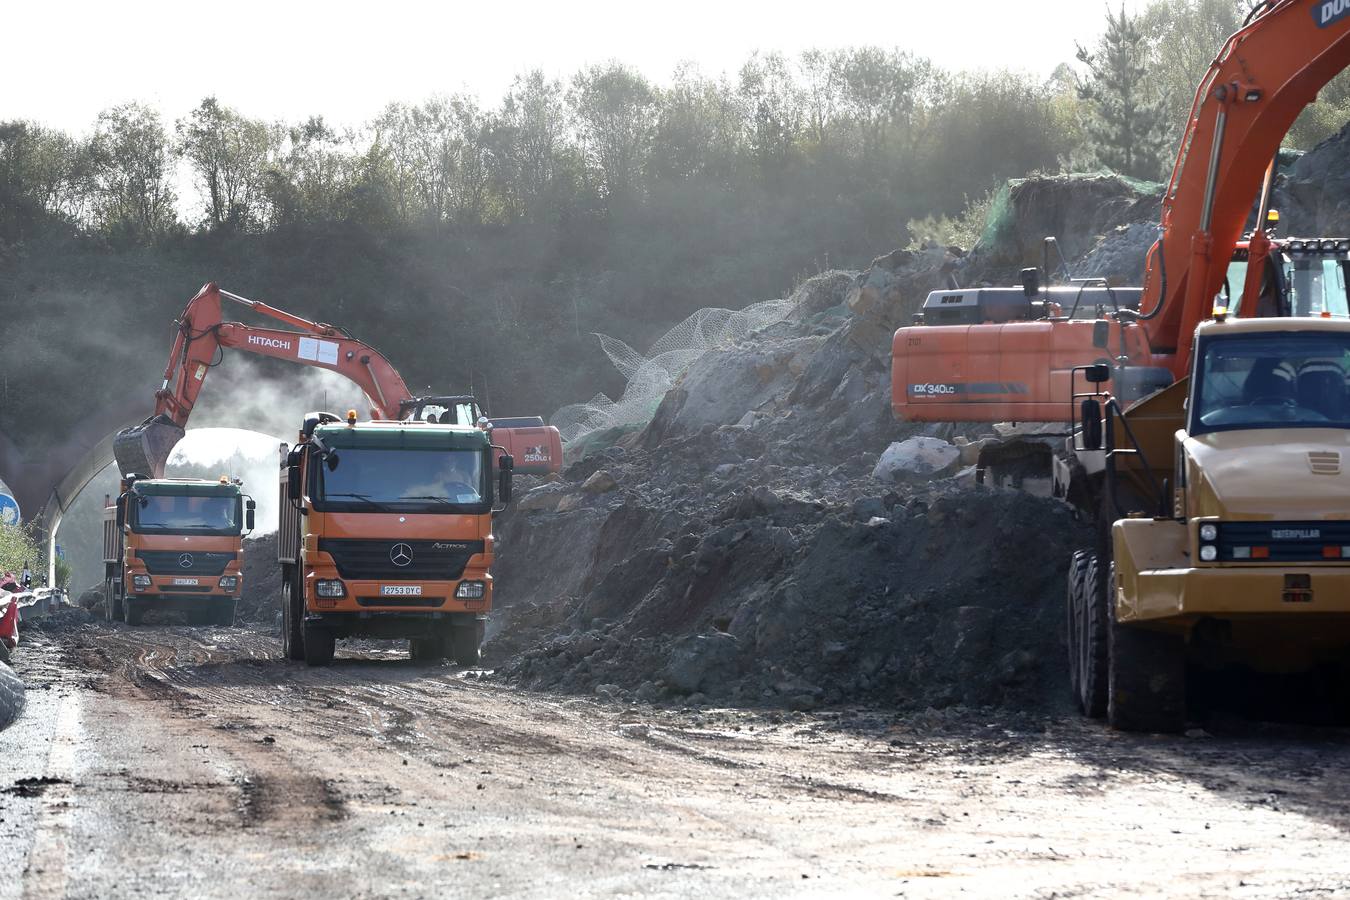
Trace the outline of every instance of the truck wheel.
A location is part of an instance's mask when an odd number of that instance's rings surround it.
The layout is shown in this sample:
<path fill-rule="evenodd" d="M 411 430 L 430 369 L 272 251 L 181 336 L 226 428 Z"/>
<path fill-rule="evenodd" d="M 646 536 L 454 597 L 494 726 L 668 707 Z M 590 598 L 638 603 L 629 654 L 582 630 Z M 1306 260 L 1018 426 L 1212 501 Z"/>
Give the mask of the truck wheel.
<path fill-rule="evenodd" d="M 1107 715 L 1110 726 L 1121 731 L 1166 733 L 1181 732 L 1185 726 L 1185 636 L 1116 623 L 1113 602 L 1107 611 L 1110 616 L 1108 635 L 1109 678 Z M 1108 581 L 1113 585 L 1115 575 L 1112 570 Z"/>
<path fill-rule="evenodd" d="M 1074 610 L 1071 619 L 1070 650 L 1072 678 L 1075 696 L 1080 712 L 1090 718 L 1101 718 L 1107 712 L 1107 606 L 1110 601 L 1108 588 L 1103 579 L 1099 557 L 1085 552 L 1081 559 L 1075 554 L 1075 568 L 1080 574 L 1077 580 L 1077 592 L 1069 599 Z"/>
<path fill-rule="evenodd" d="M 105 609 L 105 617 L 108 622 L 120 621 L 123 616 L 122 606 L 120 600 L 116 595 L 116 583 L 110 578 L 105 580 L 103 593 Z"/>
<path fill-rule="evenodd" d="M 303 616 L 303 603 L 296 590 L 293 578 L 287 577 L 282 586 L 282 632 L 283 654 L 286 659 L 297 661 L 305 659 L 304 646 L 304 632 L 302 628 Z"/>
<path fill-rule="evenodd" d="M 138 626 L 142 624 L 144 615 L 143 601 L 139 598 L 124 597 L 123 602 L 123 620 L 126 625 L 131 626 Z"/>
<path fill-rule="evenodd" d="M 328 666 L 332 661 L 335 654 L 335 637 L 332 631 L 322 627 L 306 624 L 303 628 L 303 657 L 306 664 L 310 666 Z"/>
<path fill-rule="evenodd" d="M 482 622 L 476 622 L 470 625 L 453 627 L 450 632 L 451 654 L 455 663 L 460 666 L 471 667 L 479 665 L 481 661 L 481 644 L 484 630 Z"/>
<path fill-rule="evenodd" d="M 447 655 L 446 639 L 438 636 L 425 638 L 414 638 L 409 640 L 409 653 L 412 660 L 429 662 L 443 660 Z"/>
<path fill-rule="evenodd" d="M 210 623 L 217 626 L 230 627 L 234 626 L 236 611 L 236 599 L 230 598 L 225 600 L 218 600 L 211 612 Z"/>

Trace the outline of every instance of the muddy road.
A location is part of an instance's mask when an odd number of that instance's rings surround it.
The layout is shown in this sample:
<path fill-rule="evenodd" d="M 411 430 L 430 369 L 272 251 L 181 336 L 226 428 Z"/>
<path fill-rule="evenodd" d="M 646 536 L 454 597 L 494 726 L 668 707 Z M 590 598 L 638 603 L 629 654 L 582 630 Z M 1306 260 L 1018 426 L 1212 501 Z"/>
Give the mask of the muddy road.
<path fill-rule="evenodd" d="M 1232 734 L 1172 739 L 1122 736 L 1071 720 L 985 720 L 934 714 L 905 720 L 868 712 L 796 714 L 638 708 L 514 691 L 472 672 L 408 662 L 392 651 L 349 654 L 325 671 L 280 662 L 273 636 L 243 629 L 85 626 L 34 638 L 17 661 L 30 689 L 28 710 L 0 739 L 0 898 L 284 895 L 298 897 L 643 896 L 1064 896 L 1115 894 L 1245 897 L 1332 896 L 1350 892 L 1350 733 L 1249 727 Z"/>

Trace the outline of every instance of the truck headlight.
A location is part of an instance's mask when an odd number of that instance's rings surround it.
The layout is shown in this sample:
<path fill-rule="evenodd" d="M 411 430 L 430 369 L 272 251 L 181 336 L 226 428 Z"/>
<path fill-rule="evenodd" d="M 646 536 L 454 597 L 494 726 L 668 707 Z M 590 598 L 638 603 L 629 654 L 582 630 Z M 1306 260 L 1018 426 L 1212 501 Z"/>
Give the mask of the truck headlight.
<path fill-rule="evenodd" d="M 224 576 L 219 579 L 219 587 L 224 590 L 231 591 L 235 590 L 238 586 L 239 582 L 239 576 Z"/>
<path fill-rule="evenodd" d="M 346 596 L 345 584 L 340 580 L 319 580 L 315 582 L 315 590 L 316 596 L 326 598 L 341 598 Z"/>
<path fill-rule="evenodd" d="M 152 586 L 152 579 L 147 575 L 134 575 L 132 580 L 133 582 L 133 587 L 137 590 L 144 590 Z"/>
<path fill-rule="evenodd" d="M 1211 562 L 1217 560 L 1218 554 L 1218 548 L 1211 544 L 1205 544 L 1200 549 L 1200 557 L 1202 561 Z"/>
<path fill-rule="evenodd" d="M 1218 530 L 1216 525 L 1211 523 L 1201 524 L 1199 531 L 1199 536 L 1202 541 L 1211 542 L 1216 541 L 1218 536 Z"/>
<path fill-rule="evenodd" d="M 464 581 L 459 584 L 455 596 L 459 599 L 480 599 L 484 597 L 485 593 L 485 583 L 481 581 Z"/>

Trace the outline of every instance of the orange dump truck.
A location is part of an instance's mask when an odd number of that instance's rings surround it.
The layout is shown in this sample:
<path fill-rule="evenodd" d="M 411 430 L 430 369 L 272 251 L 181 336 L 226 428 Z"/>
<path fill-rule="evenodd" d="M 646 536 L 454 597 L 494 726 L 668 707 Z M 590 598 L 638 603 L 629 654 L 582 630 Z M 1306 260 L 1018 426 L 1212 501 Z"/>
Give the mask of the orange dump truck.
<path fill-rule="evenodd" d="M 243 494 L 240 483 L 223 478 L 219 482 L 185 479 L 147 479 L 128 476 L 117 499 L 109 498 L 104 515 L 105 606 L 109 620 L 121 619 L 129 625 L 139 625 L 147 609 L 184 610 L 194 624 L 232 625 L 242 582 L 242 537 L 254 528 L 255 502 Z"/>
<path fill-rule="evenodd" d="M 282 446 L 278 554 L 282 572 L 282 634 L 285 656 L 316 666 L 331 663 L 338 638 L 363 637 L 409 640 L 412 658 L 430 660 L 452 657 L 460 666 L 477 664 L 486 616 L 492 605 L 493 503 L 509 499 L 514 460 L 477 427 L 419 421 L 380 421 L 357 423 L 355 412 L 344 421 L 326 412 L 307 415 L 295 447 Z"/>

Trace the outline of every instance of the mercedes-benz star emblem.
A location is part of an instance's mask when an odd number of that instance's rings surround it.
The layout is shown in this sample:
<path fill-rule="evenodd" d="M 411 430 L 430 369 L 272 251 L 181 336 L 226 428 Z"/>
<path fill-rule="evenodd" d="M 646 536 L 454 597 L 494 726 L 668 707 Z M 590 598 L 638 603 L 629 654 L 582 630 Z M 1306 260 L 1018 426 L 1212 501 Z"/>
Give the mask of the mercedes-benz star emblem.
<path fill-rule="evenodd" d="M 192 567 L 194 562 L 193 556 L 189 553 L 182 553 L 178 558 L 178 564 L 180 568 L 187 569 Z"/>
<path fill-rule="evenodd" d="M 410 565 L 413 560 L 413 550 L 409 544 L 405 543 L 397 543 L 390 549 L 390 557 L 391 561 L 395 566 L 404 567 Z"/>

